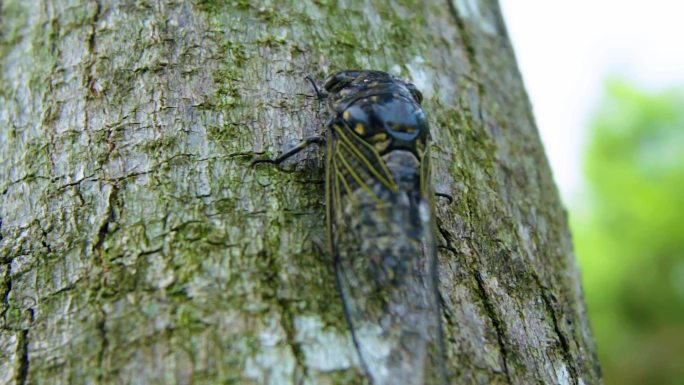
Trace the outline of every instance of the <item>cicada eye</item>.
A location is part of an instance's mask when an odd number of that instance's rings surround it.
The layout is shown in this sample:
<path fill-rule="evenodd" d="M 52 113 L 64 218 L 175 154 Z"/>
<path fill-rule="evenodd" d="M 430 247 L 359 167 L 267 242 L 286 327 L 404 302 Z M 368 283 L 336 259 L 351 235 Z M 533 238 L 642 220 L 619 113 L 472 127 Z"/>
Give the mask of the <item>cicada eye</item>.
<path fill-rule="evenodd" d="M 408 86 L 409 89 L 411 93 L 415 99 L 418 103 L 419 104 L 421 104 L 423 100 L 423 96 L 422 94 L 413 84 L 409 83 Z"/>

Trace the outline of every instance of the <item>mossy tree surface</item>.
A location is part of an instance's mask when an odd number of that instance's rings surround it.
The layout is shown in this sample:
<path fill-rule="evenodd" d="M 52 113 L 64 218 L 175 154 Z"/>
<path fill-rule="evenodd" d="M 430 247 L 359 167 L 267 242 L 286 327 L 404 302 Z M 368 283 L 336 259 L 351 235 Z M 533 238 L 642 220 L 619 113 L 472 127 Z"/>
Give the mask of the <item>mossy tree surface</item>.
<path fill-rule="evenodd" d="M 493 0 L 445 1 L 294 1 L 288 2 L 214 1 L 130 1 L 116 2 L 65 0 L 34 2 L 4 0 L 0 8 L 0 384 L 365 384 L 343 317 L 329 258 L 314 245 L 324 239 L 322 153 L 313 149 L 285 165 L 292 173 L 265 166 L 249 167 L 255 157 L 276 155 L 323 128 L 324 117 L 304 76 L 321 77 L 335 69 L 376 68 L 412 79 L 423 92 L 432 127 L 436 189 L 454 196 L 454 203 L 439 201 L 441 291 L 449 367 L 453 384 L 599 384 L 600 376 L 587 323 L 566 220 L 534 123 L 497 4 Z"/>

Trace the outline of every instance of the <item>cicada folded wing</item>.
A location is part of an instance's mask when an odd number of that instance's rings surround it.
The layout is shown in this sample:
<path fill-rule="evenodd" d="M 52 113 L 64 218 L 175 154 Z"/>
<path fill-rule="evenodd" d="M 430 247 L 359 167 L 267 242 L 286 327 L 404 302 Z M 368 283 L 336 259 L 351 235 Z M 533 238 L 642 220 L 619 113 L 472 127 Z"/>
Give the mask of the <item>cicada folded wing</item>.
<path fill-rule="evenodd" d="M 440 321 L 436 290 L 431 198 L 425 195 L 426 164 L 407 151 L 394 151 L 382 155 L 371 145 L 353 133 L 350 128 L 343 125 L 332 125 L 328 142 L 327 181 L 330 247 L 335 259 L 336 275 L 346 314 L 361 362 L 374 385 L 407 385 L 444 384 Z"/>

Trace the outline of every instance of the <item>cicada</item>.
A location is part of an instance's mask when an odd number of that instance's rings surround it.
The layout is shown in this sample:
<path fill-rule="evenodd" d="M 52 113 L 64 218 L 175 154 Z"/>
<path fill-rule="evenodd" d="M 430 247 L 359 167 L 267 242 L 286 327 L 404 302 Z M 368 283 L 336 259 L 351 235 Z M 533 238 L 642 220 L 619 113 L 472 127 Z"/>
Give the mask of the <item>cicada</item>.
<path fill-rule="evenodd" d="M 384 72 L 368 70 L 348 70 L 331 74 L 322 82 L 322 91 L 311 78 L 318 97 L 327 101 L 329 114 L 325 135 L 308 139 L 290 151 L 269 162 L 279 163 L 314 143 L 325 145 L 325 187 L 327 248 L 334 262 L 335 274 L 345 314 L 362 368 L 374 385 L 417 385 L 446 383 L 437 276 L 434 193 L 431 182 L 430 166 L 429 125 L 421 105 L 423 94 L 412 84 Z"/>

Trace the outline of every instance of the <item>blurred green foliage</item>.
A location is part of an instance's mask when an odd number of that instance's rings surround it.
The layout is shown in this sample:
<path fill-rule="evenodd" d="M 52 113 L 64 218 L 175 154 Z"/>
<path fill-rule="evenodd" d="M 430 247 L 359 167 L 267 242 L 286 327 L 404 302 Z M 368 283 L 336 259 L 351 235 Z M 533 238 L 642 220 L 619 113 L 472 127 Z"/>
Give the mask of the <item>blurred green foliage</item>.
<path fill-rule="evenodd" d="M 603 370 L 606 385 L 684 385 L 684 90 L 672 90 L 653 93 L 642 91 L 627 82 L 613 79 L 607 82 L 605 95 L 594 115 L 585 160 L 586 190 L 571 210 L 571 224 L 581 268 L 589 314 Z"/>

